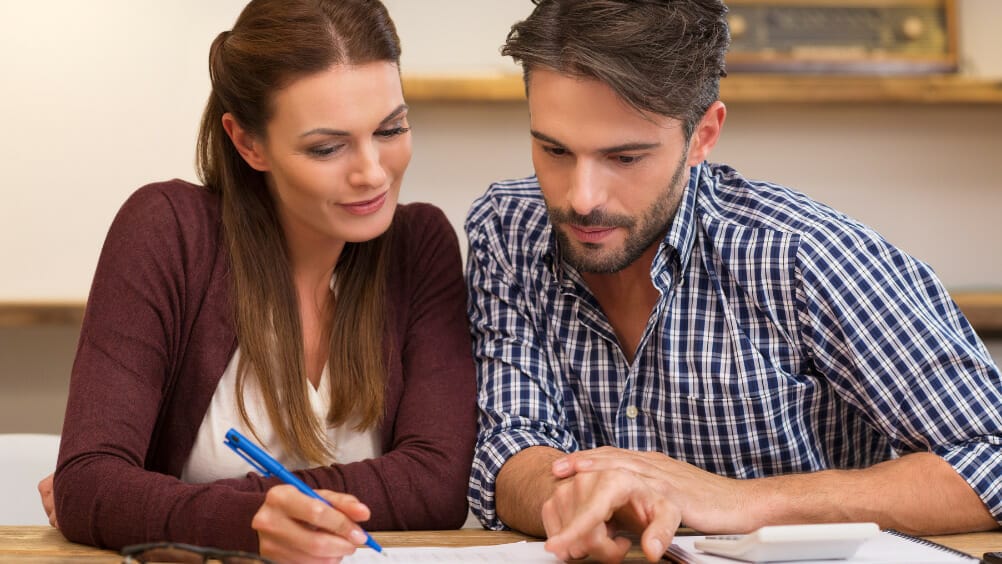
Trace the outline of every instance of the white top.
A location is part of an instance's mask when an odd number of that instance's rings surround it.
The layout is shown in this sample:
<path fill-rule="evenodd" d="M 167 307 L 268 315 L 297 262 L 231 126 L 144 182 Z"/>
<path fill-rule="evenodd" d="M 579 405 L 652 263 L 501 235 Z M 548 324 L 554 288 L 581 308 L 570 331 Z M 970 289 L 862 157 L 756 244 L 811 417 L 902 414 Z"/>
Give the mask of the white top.
<path fill-rule="evenodd" d="M 236 396 L 236 377 L 240 353 L 239 348 L 234 354 L 218 384 L 200 427 L 192 450 L 182 472 L 181 479 L 188 483 L 205 483 L 221 479 L 243 477 L 254 468 L 224 444 L 225 434 L 231 427 L 253 440 L 289 470 L 302 470 L 316 465 L 288 454 L 282 446 L 268 416 L 258 383 L 251 370 L 245 379 L 244 392 L 245 408 L 256 433 L 256 438 L 240 416 Z M 348 463 L 376 457 L 381 454 L 379 433 L 377 426 L 360 433 L 351 429 L 355 422 L 351 421 L 344 425 L 327 429 L 328 443 L 333 445 L 334 460 L 327 463 Z M 314 413 L 323 425 L 330 407 L 330 380 L 328 367 L 324 366 L 318 388 L 307 386 L 310 401 Z"/>

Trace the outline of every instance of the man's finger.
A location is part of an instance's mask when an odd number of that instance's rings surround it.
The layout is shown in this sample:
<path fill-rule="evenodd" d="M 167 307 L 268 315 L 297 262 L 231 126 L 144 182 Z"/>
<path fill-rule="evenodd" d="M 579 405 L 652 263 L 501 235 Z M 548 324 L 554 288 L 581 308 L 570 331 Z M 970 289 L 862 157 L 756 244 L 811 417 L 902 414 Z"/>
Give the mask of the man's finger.
<path fill-rule="evenodd" d="M 649 522 L 641 536 L 641 547 L 648 561 L 653 562 L 659 561 L 670 544 L 681 522 L 681 514 L 678 508 L 668 503 L 666 499 L 662 498 L 655 501 L 648 506 L 647 515 Z"/>

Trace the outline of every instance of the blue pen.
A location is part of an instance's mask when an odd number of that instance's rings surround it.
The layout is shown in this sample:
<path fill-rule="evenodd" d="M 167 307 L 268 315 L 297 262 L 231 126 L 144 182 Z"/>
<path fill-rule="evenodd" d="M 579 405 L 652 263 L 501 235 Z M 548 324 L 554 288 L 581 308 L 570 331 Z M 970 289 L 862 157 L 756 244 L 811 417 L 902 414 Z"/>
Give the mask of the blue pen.
<path fill-rule="evenodd" d="M 224 443 L 251 465 L 264 477 L 275 477 L 294 487 L 304 494 L 322 501 L 329 506 L 333 507 L 329 502 L 318 494 L 258 446 L 232 428 L 226 433 Z M 383 549 L 367 532 L 362 530 L 366 537 L 365 544 L 377 552 L 382 553 Z"/>

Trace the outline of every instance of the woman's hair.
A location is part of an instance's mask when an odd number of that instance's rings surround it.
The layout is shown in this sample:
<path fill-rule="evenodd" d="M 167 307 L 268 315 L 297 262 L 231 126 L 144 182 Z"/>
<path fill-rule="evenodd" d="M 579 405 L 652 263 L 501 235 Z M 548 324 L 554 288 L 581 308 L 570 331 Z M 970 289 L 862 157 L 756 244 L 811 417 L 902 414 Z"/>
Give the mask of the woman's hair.
<path fill-rule="evenodd" d="M 534 0 L 537 5 L 530 17 L 513 25 L 501 53 L 522 64 L 527 88 L 532 68 L 544 68 L 571 75 L 596 79 L 610 86 L 619 97 L 638 110 L 681 119 L 688 139 L 704 113 L 719 96 L 719 78 L 725 75 L 725 56 L 730 40 L 726 19 L 727 9 L 722 0 Z"/>
<path fill-rule="evenodd" d="M 252 169 L 236 150 L 222 126 L 222 116 L 228 112 L 248 132 L 263 139 L 274 110 L 274 94 L 297 79 L 327 69 L 336 64 L 360 64 L 383 61 L 399 64 L 400 46 L 395 27 L 385 7 L 377 0 L 253 0 L 243 9 L 232 30 L 220 33 L 210 46 L 209 67 L 212 91 L 201 121 L 196 162 L 199 175 L 208 190 L 221 194 L 223 233 L 231 255 L 232 300 L 240 356 L 236 391 L 242 418 L 250 424 L 242 397 L 248 369 L 257 377 L 270 419 L 285 449 L 311 462 L 324 463 L 331 459 L 325 428 L 316 421 L 308 398 L 303 336 L 297 295 L 293 285 L 287 245 L 274 200 L 263 173 Z M 372 241 L 346 244 L 335 268 L 335 290 L 326 319 L 333 320 L 323 334 L 330 342 L 328 362 L 331 388 L 331 405 L 327 425 L 345 424 L 354 417 L 359 430 L 378 424 L 383 414 L 386 365 L 384 342 L 384 295 L 390 230 Z"/>

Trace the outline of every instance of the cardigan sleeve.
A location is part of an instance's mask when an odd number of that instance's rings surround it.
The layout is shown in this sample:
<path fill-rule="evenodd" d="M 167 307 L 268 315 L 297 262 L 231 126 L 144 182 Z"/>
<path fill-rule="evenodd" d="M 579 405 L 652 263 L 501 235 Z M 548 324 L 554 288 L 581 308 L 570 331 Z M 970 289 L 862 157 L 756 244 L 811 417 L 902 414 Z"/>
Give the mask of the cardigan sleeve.
<path fill-rule="evenodd" d="M 185 353 L 190 330 L 185 311 L 194 308 L 216 257 L 218 212 L 211 204 L 211 197 L 200 189 L 177 181 L 141 188 L 122 207 L 109 230 L 94 276 L 73 368 L 55 480 L 55 501 L 60 529 L 69 540 L 97 546 L 115 548 L 134 543 L 163 540 L 257 550 L 257 538 L 249 523 L 264 497 L 262 493 L 236 489 L 222 484 L 189 485 L 172 476 L 147 469 L 159 436 L 170 426 L 192 424 L 163 418 L 171 396 L 178 357 Z"/>

